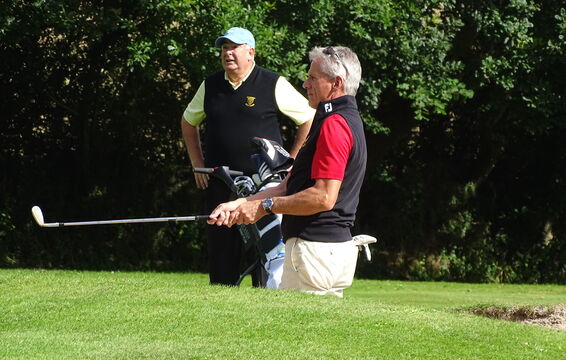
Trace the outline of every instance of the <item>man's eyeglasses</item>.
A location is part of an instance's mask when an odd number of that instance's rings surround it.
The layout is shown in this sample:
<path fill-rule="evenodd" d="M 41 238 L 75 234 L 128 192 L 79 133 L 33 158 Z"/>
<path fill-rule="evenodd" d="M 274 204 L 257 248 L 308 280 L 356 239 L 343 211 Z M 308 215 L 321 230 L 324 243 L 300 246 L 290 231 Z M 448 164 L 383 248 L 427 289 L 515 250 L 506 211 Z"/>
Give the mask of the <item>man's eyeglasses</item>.
<path fill-rule="evenodd" d="M 340 56 L 332 46 L 328 46 L 330 47 L 326 47 L 322 52 L 327 55 L 329 55 L 335 57 L 338 62 L 343 66 L 346 72 L 346 76 L 350 76 L 349 75 L 348 69 L 345 64 L 342 60 Z"/>

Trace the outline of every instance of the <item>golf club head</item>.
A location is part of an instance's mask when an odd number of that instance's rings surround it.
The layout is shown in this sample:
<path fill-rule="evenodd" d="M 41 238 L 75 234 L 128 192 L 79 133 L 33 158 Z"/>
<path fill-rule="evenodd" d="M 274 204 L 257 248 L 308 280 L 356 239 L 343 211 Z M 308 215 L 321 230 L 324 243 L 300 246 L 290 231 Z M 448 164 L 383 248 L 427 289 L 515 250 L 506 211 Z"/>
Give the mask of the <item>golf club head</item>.
<path fill-rule="evenodd" d="M 35 220 L 39 226 L 44 226 L 45 223 L 44 220 L 43 214 L 39 206 L 33 206 L 31 210 L 32 212 L 32 214 Z"/>

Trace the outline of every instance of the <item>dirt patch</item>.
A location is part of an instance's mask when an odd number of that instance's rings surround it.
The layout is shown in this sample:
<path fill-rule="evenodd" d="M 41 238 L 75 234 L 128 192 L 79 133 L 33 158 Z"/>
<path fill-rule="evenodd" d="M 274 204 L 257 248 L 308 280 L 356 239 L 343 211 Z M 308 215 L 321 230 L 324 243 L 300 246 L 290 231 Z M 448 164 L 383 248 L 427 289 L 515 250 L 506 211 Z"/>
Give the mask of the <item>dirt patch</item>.
<path fill-rule="evenodd" d="M 546 327 L 562 331 L 566 331 L 566 305 L 557 305 L 555 306 L 520 306 L 506 307 L 490 306 L 471 309 L 471 312 L 477 315 L 483 316 L 496 319 L 500 319 L 510 321 L 521 322 L 527 324 Z"/>

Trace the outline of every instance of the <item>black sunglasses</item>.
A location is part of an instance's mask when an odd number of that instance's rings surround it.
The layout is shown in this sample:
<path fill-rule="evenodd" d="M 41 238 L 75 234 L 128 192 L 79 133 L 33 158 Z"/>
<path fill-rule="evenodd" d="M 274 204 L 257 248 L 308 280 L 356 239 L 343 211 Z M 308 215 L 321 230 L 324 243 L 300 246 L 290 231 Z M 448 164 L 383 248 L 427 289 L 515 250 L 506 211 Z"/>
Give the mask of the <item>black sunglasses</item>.
<path fill-rule="evenodd" d="M 345 64 L 342 60 L 340 56 L 332 46 L 328 46 L 330 47 L 326 47 L 322 52 L 327 55 L 329 55 L 335 57 L 338 62 L 343 66 L 346 72 L 346 76 L 349 76 L 349 72 L 348 69 Z"/>

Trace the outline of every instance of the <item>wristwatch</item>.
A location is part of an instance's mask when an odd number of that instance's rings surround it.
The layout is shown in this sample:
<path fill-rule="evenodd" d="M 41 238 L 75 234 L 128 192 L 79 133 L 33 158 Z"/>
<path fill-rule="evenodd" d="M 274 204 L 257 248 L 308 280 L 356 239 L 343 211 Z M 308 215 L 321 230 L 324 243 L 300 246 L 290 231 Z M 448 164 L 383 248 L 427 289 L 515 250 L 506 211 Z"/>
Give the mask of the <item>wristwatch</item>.
<path fill-rule="evenodd" d="M 268 198 L 264 199 L 262 202 L 262 206 L 265 211 L 270 214 L 274 213 L 272 211 L 273 201 L 271 197 Z"/>

